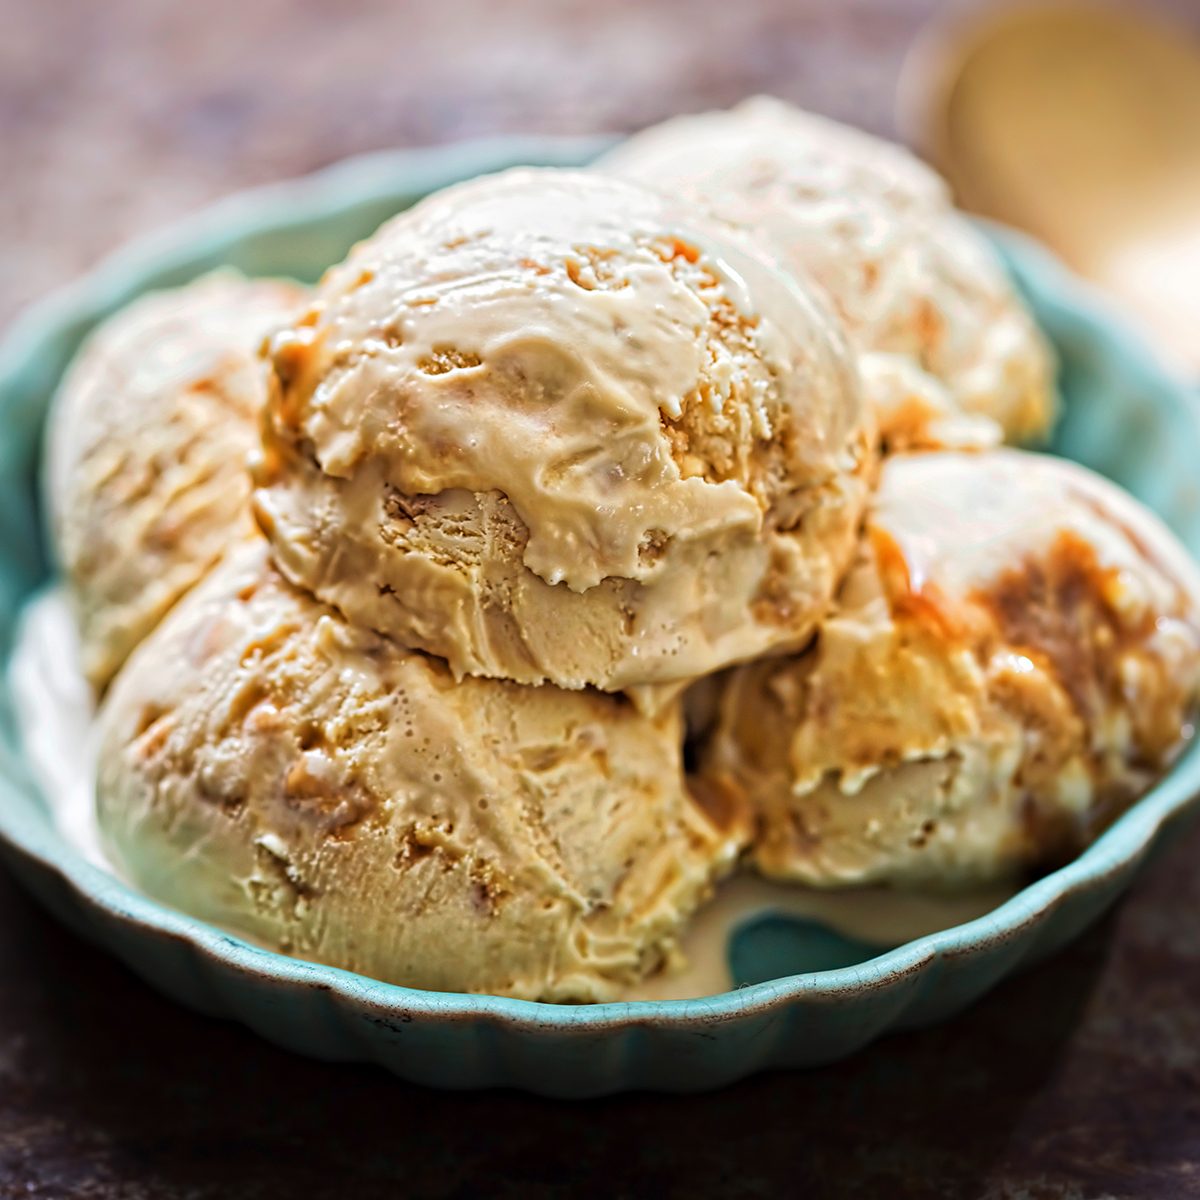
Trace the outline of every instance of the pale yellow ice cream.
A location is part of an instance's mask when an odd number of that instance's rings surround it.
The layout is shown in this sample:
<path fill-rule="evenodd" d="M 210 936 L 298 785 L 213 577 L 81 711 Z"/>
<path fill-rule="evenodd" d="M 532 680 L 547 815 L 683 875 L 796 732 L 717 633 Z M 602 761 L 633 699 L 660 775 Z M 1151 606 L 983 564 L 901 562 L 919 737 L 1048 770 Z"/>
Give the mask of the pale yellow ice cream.
<path fill-rule="evenodd" d="M 977 881 L 1073 853 L 1157 778 L 1192 732 L 1190 723 L 1200 687 L 1200 583 L 1195 565 L 1158 519 L 1110 483 L 1066 461 L 1018 451 L 994 450 L 976 455 L 951 452 L 889 458 L 867 524 L 860 558 L 841 590 L 838 611 L 822 625 L 813 649 L 798 657 L 739 668 L 729 683 L 703 768 L 705 785 L 743 812 L 754 830 L 754 859 L 765 874 L 821 886 L 882 882 L 951 884 Z"/>
<path fill-rule="evenodd" d="M 676 118 L 638 134 L 601 160 L 600 168 L 695 200 L 746 230 L 798 276 L 811 276 L 827 293 L 863 354 L 864 387 L 877 412 L 885 445 L 893 449 L 1035 440 L 1047 433 L 1055 411 L 1051 354 L 985 239 L 954 211 L 944 182 L 906 151 L 863 133 L 761 96 L 731 110 Z"/>
<path fill-rule="evenodd" d="M 756 655 L 799 647 L 810 634 L 849 559 L 874 464 L 873 438 L 860 402 L 857 375 L 835 318 L 799 284 L 714 220 L 695 217 L 649 189 L 583 172 L 519 170 L 449 188 L 390 222 L 326 276 L 310 311 L 276 340 L 263 458 L 257 470 L 256 513 L 284 573 L 359 623 L 446 659 L 455 673 L 617 690 L 680 681 Z"/>
<path fill-rule="evenodd" d="M 99 327 L 84 347 L 57 394 L 49 421 L 46 490 L 59 554 L 81 629 L 83 664 L 91 684 L 101 689 L 137 644 L 182 594 L 201 579 L 234 538 L 250 534 L 248 456 L 258 443 L 258 425 L 265 394 L 264 368 L 255 356 L 264 337 L 298 308 L 304 293 L 297 285 L 276 281 L 251 281 L 224 271 L 179 289 L 146 295 Z"/>
<path fill-rule="evenodd" d="M 601 1001 L 676 960 L 680 927 L 732 861 L 738 849 L 689 798 L 683 776 L 678 705 L 646 718 L 624 697 L 479 679 L 455 681 L 444 663 L 348 623 L 284 581 L 270 563 L 265 543 L 249 540 L 174 609 L 118 675 L 101 711 L 97 801 L 102 834 L 114 864 L 149 895 L 282 951 L 410 986 L 557 1001 Z"/>

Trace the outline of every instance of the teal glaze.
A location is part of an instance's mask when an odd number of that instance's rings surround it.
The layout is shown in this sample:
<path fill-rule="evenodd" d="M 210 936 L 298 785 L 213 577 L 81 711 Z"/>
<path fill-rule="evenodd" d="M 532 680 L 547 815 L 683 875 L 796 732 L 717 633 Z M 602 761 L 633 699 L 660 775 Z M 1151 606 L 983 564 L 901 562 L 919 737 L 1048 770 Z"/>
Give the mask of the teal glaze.
<path fill-rule="evenodd" d="M 880 953 L 841 941 L 824 929 L 755 924 L 732 950 L 740 977 L 765 979 L 803 964 L 807 971 L 700 1000 L 561 1007 L 490 997 L 431 993 L 389 985 L 267 952 L 150 900 L 83 860 L 59 836 L 23 765 L 13 728 L 11 697 L 0 689 L 0 850 L 17 876 L 68 925 L 113 953 L 154 986 L 200 1012 L 239 1020 L 273 1042 L 318 1058 L 375 1062 L 405 1078 L 441 1087 L 512 1086 L 554 1096 L 582 1097 L 640 1088 L 685 1092 L 716 1087 L 761 1069 L 818 1064 L 845 1056 L 888 1030 L 928 1024 L 954 1014 L 1010 972 L 1052 953 L 1094 920 L 1121 892 L 1166 827 L 1192 807 L 1200 790 L 1200 748 L 1194 747 L 1165 779 L 1074 862 L 1032 884 L 985 918 Z M 253 273 L 314 278 L 383 219 L 441 184 L 513 163 L 585 163 L 601 142 L 495 140 L 431 151 L 389 153 L 351 161 L 315 176 L 234 197 L 171 231 L 140 241 L 17 321 L 0 351 L 0 656 L 8 656 L 18 610 L 49 574 L 39 524 L 36 473 L 41 422 L 48 397 L 82 335 L 99 319 L 147 288 L 179 283 L 223 262 Z M 1200 554 L 1200 418 L 1194 398 L 1092 294 L 1029 241 L 993 229 L 992 233 L 1061 357 L 1065 410 L 1055 449 L 1114 478 L 1160 512 L 1195 554 Z"/>

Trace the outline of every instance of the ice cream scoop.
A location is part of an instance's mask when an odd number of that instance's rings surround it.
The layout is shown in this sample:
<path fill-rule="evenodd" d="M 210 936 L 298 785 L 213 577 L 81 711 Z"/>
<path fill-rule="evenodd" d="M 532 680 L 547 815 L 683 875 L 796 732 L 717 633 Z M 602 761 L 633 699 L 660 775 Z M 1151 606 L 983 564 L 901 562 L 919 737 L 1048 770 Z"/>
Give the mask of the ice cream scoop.
<path fill-rule="evenodd" d="M 311 309 L 272 343 L 273 377 L 254 508 L 284 573 L 358 622 L 446 659 L 455 673 L 616 690 L 680 681 L 759 654 L 798 647 L 809 636 L 849 558 L 875 460 L 872 430 L 861 405 L 855 366 L 833 317 L 811 294 L 714 219 L 698 218 L 649 189 L 584 172 L 519 170 L 449 188 L 385 225 L 322 281 Z"/>
<path fill-rule="evenodd" d="M 1183 366 L 1199 372 L 1200 272 L 1200 139 L 1200 50 L 1193 25 L 1169 22 L 1156 6 L 1042 0 L 1038 4 L 945 6 L 913 45 L 901 76 L 898 114 L 908 136 L 947 174 L 964 206 L 1029 231 L 1055 249 L 1072 267 L 1110 291 L 1154 343 Z"/>
<path fill-rule="evenodd" d="M 980 881 L 1075 852 L 1158 777 L 1189 737 L 1200 684 L 1200 583 L 1194 563 L 1158 519 L 1113 485 L 1075 464 L 1026 452 L 995 450 L 976 454 L 946 452 L 889 458 L 867 522 L 861 552 L 811 650 L 795 658 L 746 666 L 732 674 L 703 764 L 704 784 L 741 810 L 754 830 L 755 863 L 767 874 L 825 887 L 873 882 L 947 884 Z"/>
<path fill-rule="evenodd" d="M 896 449 L 1036 440 L 1047 434 L 1054 412 L 1052 356 L 989 244 L 953 209 L 947 188 L 935 174 L 898 146 L 761 96 L 731 110 L 676 118 L 634 136 L 600 161 L 600 168 L 695 200 L 749 233 L 797 277 L 810 277 L 825 291 L 863 355 L 864 390 L 876 409 L 885 446 Z"/>
<path fill-rule="evenodd" d="M 130 652 L 180 596 L 201 579 L 233 539 L 250 534 L 248 455 L 258 443 L 258 422 L 265 396 L 264 370 L 256 355 L 263 338 L 299 304 L 304 292 L 298 285 L 220 272 L 179 289 L 150 294 L 121 311 L 93 333 L 60 388 L 49 419 L 46 492 L 59 555 L 81 627 L 83 666 L 92 685 L 102 689 Z"/>
<path fill-rule="evenodd" d="M 735 856 L 737 847 L 693 802 L 685 786 L 677 705 L 647 718 L 623 697 L 478 679 L 455 681 L 445 663 L 349 623 L 281 578 L 260 539 L 247 541 L 182 601 L 134 654 L 108 693 L 99 718 L 98 813 L 102 835 L 113 863 L 147 894 L 276 949 L 406 985 L 557 1001 L 600 1001 L 673 962 L 680 927 Z"/>

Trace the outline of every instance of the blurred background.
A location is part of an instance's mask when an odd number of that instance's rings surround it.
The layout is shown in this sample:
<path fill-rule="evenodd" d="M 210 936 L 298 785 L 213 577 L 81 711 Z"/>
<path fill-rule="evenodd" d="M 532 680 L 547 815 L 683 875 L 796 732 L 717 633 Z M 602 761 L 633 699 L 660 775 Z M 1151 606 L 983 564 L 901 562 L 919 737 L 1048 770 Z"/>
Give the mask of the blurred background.
<path fill-rule="evenodd" d="M 914 117 L 943 68 L 921 64 L 914 97 L 912 58 L 905 82 L 907 115 L 897 116 L 897 90 L 907 57 L 918 38 L 944 40 L 948 22 L 980 6 L 908 0 L 330 0 L 207 0 L 203 5 L 136 0 L 0 0 L 0 140 L 6 179 L 0 194 L 0 321 L 135 233 L 164 223 L 236 188 L 309 171 L 352 153 L 506 132 L 570 133 L 629 130 L 679 111 L 725 105 L 762 90 L 885 135 L 919 138 L 940 112 Z M 1200 29 L 1200 0 L 1128 1 L 1124 13 L 1172 20 L 1171 39 L 1195 42 Z M 1083 78 L 1068 109 L 1086 116 L 1090 82 Z M 1062 45 L 1041 48 L 1041 63 L 1061 61 Z M 1154 64 L 1131 78 L 1136 93 Z M 1028 54 L 1006 73 L 1020 79 Z M 1189 136 L 1200 139 L 1200 106 Z"/>

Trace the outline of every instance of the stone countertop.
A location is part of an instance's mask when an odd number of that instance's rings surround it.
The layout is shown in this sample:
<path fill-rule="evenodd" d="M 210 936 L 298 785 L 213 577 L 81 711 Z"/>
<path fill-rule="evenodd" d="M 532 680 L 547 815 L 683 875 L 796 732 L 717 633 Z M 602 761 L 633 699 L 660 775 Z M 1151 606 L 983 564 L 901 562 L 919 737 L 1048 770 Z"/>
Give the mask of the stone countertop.
<path fill-rule="evenodd" d="M 83 1197 L 107 1200 L 298 1197 L 526 1197 L 539 1194 L 938 1197 L 1200 1196 L 1200 926 L 1200 827 L 1155 861 L 1116 912 L 1057 959 L 1006 983 L 963 1017 L 931 1031 L 892 1037 L 846 1063 L 814 1072 L 768 1075 L 702 1098 L 630 1097 L 574 1105 L 507 1094 L 440 1094 L 410 1087 L 372 1070 L 317 1064 L 279 1052 L 238 1028 L 192 1015 L 159 998 L 125 970 L 57 927 L 0 872 L 0 1197 Z M 189 5 L 146 0 L 0 0 L 0 130 L 7 172 L 0 193 L 0 321 L 132 234 L 187 212 L 235 188 L 309 170 L 358 151 L 490 133 L 620 130 L 764 89 L 886 134 L 902 52 L 935 0 L 610 0 L 605 5 L 579 0 L 215 0 Z"/>

